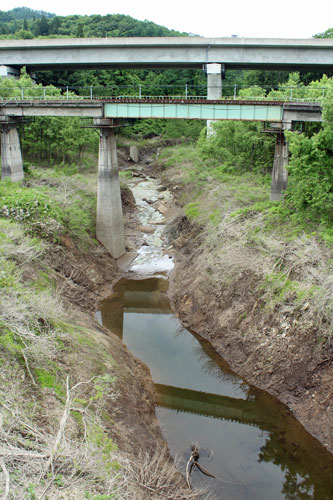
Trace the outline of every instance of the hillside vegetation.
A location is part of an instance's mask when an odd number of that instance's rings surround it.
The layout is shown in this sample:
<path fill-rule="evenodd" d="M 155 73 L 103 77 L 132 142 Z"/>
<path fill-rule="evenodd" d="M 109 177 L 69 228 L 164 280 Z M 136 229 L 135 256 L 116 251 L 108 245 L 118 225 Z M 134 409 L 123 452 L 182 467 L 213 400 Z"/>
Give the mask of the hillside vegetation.
<path fill-rule="evenodd" d="M 155 419 L 153 386 L 148 369 L 130 355 L 119 339 L 97 325 L 91 317 L 97 302 L 117 278 L 118 272 L 114 261 L 95 239 L 96 174 L 85 172 L 84 176 L 54 168 L 38 168 L 31 166 L 23 184 L 12 183 L 8 180 L 0 182 L 0 300 L 1 306 L 0 329 L 0 495 L 6 499 L 44 499 L 139 500 L 171 498 L 184 500 L 196 497 L 196 493 L 188 489 L 177 469 L 170 460 Z"/>

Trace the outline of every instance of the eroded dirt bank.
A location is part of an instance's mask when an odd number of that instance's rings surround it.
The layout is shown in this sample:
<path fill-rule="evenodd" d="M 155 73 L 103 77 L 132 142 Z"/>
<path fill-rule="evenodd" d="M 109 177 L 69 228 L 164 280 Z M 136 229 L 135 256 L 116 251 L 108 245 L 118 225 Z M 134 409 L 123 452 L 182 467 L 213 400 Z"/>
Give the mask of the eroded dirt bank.
<path fill-rule="evenodd" d="M 247 246 L 234 248 L 232 261 L 227 249 L 223 253 L 223 245 L 217 259 L 211 258 L 214 251 L 205 239 L 205 235 L 199 227 L 190 223 L 186 217 L 180 217 L 169 227 L 168 236 L 175 249 L 175 268 L 171 275 L 169 292 L 172 304 L 184 325 L 209 341 L 216 350 L 230 365 L 233 370 L 251 384 L 267 391 L 286 404 L 309 432 L 323 443 L 333 453 L 333 418 L 332 391 L 333 371 L 332 346 L 327 342 L 320 343 L 321 330 L 326 326 L 319 320 L 318 314 L 310 300 L 298 306 L 292 293 L 287 294 L 285 300 L 267 308 L 267 297 L 264 290 L 265 278 L 260 263 L 263 253 Z M 286 255 L 294 250 L 291 244 L 285 248 Z M 234 272 L 228 272 L 228 268 L 235 267 Z M 294 269 L 294 276 L 302 270 Z M 322 251 L 318 245 L 314 250 Z M 320 259 L 319 254 L 312 259 Z M 226 237 L 221 233 L 220 238 Z M 225 243 L 231 242 L 226 238 Z"/>
<path fill-rule="evenodd" d="M 144 500 L 151 498 L 160 498 L 159 489 L 161 482 L 172 498 L 195 498 L 170 458 L 155 416 L 155 395 L 149 369 L 131 354 L 121 340 L 98 324 L 94 317 L 97 303 L 112 292 L 112 286 L 121 276 L 121 272 L 106 250 L 87 234 L 74 231 L 47 217 L 23 224 L 12 218 L 1 218 L 0 234 L 2 245 L 1 264 L 0 387 L 0 440 L 2 461 L 0 471 L 0 494 L 9 491 L 11 498 L 39 498 L 68 499 L 108 497 Z M 77 195 L 77 180 L 42 172 L 28 178 L 17 190 L 20 196 L 36 196 L 37 189 L 47 189 L 50 205 L 66 198 L 68 204 L 76 196 L 82 205 L 83 194 Z M 133 198 L 125 187 L 122 194 L 130 249 L 140 246 L 140 232 L 136 228 Z M 88 182 L 83 185 L 87 197 L 94 205 L 94 184 Z M 16 204 L 17 192 L 11 201 Z"/>
<path fill-rule="evenodd" d="M 47 262 L 54 269 L 56 278 L 59 284 L 58 289 L 67 303 L 76 308 L 79 322 L 89 326 L 95 332 L 98 342 L 111 353 L 119 369 L 113 370 L 117 378 L 115 390 L 115 398 L 108 410 L 114 423 L 110 422 L 108 431 L 121 450 L 136 456 L 139 449 L 152 452 L 158 447 L 165 447 L 155 416 L 155 403 L 154 389 L 149 370 L 145 365 L 131 354 L 123 343 L 111 332 L 96 323 L 93 318 L 93 313 L 99 300 L 111 293 L 113 284 L 117 282 L 121 274 L 115 262 L 104 248 L 98 246 L 95 251 L 90 253 L 83 253 L 76 248 L 72 240 L 65 238 L 62 246 L 57 246 L 50 248 Z M 76 359 L 75 369 L 77 373 L 82 371 L 82 378 L 86 369 L 87 358 L 92 356 L 90 344 L 81 346 L 81 354 L 82 360 Z"/>

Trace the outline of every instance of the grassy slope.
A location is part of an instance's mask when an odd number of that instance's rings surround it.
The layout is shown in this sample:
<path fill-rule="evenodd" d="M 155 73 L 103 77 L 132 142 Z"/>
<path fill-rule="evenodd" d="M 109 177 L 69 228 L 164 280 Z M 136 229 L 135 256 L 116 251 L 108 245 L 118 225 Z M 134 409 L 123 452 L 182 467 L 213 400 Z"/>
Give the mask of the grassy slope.
<path fill-rule="evenodd" d="M 105 279 L 111 281 L 117 274 L 112 260 L 94 239 L 95 188 L 92 176 L 63 175 L 62 171 L 33 169 L 23 185 L 1 181 L 0 186 L 1 208 L 0 227 L 0 285 L 1 307 L 0 332 L 0 492 L 6 498 L 92 499 L 161 498 L 154 490 L 162 485 L 175 498 L 193 498 L 195 493 L 185 490 L 176 469 L 169 464 L 155 420 L 151 381 L 148 370 L 130 355 L 117 338 L 107 335 L 84 311 L 93 309 Z"/>

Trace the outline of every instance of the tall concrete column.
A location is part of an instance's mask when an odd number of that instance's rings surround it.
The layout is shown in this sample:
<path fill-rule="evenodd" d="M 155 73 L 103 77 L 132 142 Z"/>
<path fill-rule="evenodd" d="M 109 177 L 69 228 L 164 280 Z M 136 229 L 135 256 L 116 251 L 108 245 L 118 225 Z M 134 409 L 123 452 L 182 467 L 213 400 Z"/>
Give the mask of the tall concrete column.
<path fill-rule="evenodd" d="M 113 121 L 104 119 L 94 121 L 96 125 L 101 127 L 99 149 L 98 174 L 97 209 L 96 232 L 97 239 L 99 240 L 114 258 L 118 258 L 125 253 L 125 244 L 123 218 L 117 156 L 116 135 L 113 129 L 107 126 L 107 121 L 109 124 Z"/>
<path fill-rule="evenodd" d="M 285 167 L 288 163 L 288 144 L 285 138 L 283 131 L 277 134 L 273 167 L 270 197 L 270 201 L 278 201 L 281 199 L 283 191 L 286 189 L 287 185 L 288 173 Z"/>
<path fill-rule="evenodd" d="M 2 178 L 9 177 L 13 181 L 21 181 L 24 177 L 23 164 L 19 136 L 17 128 L 19 123 L 15 123 L 10 123 L 2 124 L 1 131 L 1 161 L 2 169 L 1 176 Z"/>
<path fill-rule="evenodd" d="M 222 94 L 222 65 L 217 63 L 211 63 L 206 65 L 207 77 L 207 99 L 212 100 L 217 100 L 221 98 Z"/>
<path fill-rule="evenodd" d="M 217 63 L 211 63 L 206 65 L 207 79 L 207 99 L 212 100 L 219 100 L 222 96 L 222 65 Z M 212 132 L 211 126 L 216 120 L 207 120 L 207 136 Z"/>

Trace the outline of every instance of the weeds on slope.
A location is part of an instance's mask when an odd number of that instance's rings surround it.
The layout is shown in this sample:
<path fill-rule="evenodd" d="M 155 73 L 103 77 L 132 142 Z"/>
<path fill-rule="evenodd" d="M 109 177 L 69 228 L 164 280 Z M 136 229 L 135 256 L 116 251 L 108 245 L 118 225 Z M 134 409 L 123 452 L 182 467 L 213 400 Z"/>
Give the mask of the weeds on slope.
<path fill-rule="evenodd" d="M 25 499 L 77 500 L 83 498 L 94 500 L 170 499 L 195 499 L 198 492 L 189 491 L 177 470 L 162 451 L 147 455 L 140 452 L 136 461 L 118 448 L 109 435 L 110 408 L 116 408 L 118 393 L 117 377 L 123 368 L 117 367 L 103 334 L 82 323 L 82 317 L 63 298 L 62 289 L 67 283 L 61 284 L 48 263 L 50 247 L 60 232 L 65 228 L 76 242 L 92 245 L 89 222 L 83 228 L 84 234 L 77 225 L 83 221 L 82 212 L 86 209 L 90 218 L 92 210 L 88 208 L 94 198 L 89 184 L 83 179 L 64 178 L 48 171 L 45 177 L 41 175 L 30 176 L 27 185 L 0 184 L 0 192 L 7 195 L 7 205 L 16 209 L 0 216 L 0 495 L 4 500 Z M 43 219 L 30 209 L 36 199 L 45 201 Z M 76 223 L 66 221 L 60 206 L 71 215 L 73 205 L 78 207 Z M 45 230 L 39 230 L 42 223 Z"/>
<path fill-rule="evenodd" d="M 252 275 L 253 292 L 264 306 L 263 313 L 268 316 L 276 309 L 288 309 L 288 314 L 301 313 L 308 328 L 312 329 L 325 356 L 325 350 L 333 348 L 333 296 L 332 292 L 333 272 L 331 247 L 329 242 L 331 228 L 327 225 L 314 227 L 313 223 L 293 215 L 283 204 L 269 201 L 270 178 L 251 172 L 234 173 L 209 161 L 205 162 L 198 157 L 195 147 L 182 146 L 177 153 L 177 148 L 168 148 L 160 155 L 165 182 L 182 187 L 177 193 L 178 201 L 183 207 L 185 214 L 192 223 L 200 227 L 201 235 L 196 264 L 202 271 L 199 286 L 206 294 L 221 297 L 221 290 L 238 282 L 241 276 Z"/>

